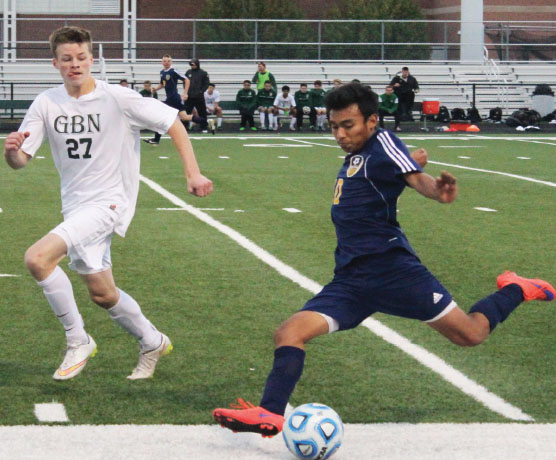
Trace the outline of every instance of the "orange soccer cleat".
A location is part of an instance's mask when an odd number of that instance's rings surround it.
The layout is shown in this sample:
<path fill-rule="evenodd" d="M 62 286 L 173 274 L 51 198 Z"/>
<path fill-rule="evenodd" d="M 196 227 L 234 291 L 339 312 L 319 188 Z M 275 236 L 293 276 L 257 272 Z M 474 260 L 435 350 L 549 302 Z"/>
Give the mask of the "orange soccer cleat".
<path fill-rule="evenodd" d="M 536 300 L 549 301 L 555 300 L 556 292 L 555 288 L 546 281 L 539 279 L 529 279 L 518 276 L 515 272 L 506 271 L 498 276 L 497 281 L 498 290 L 510 284 L 516 284 L 520 286 L 523 292 L 524 301 Z"/>
<path fill-rule="evenodd" d="M 221 426 L 229 429 L 235 432 L 250 432 L 259 433 L 264 437 L 272 437 L 279 433 L 282 429 L 284 421 L 284 417 L 280 415 L 272 413 L 261 407 L 256 406 L 238 397 L 238 404 L 231 404 L 232 409 L 218 408 L 213 411 L 213 417 Z"/>

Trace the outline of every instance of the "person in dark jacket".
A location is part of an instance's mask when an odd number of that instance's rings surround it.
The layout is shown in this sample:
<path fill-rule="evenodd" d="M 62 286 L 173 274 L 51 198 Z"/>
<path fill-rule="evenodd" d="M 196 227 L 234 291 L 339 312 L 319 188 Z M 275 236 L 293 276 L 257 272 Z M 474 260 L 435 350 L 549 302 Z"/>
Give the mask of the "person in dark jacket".
<path fill-rule="evenodd" d="M 392 79 L 390 84 L 394 87 L 394 91 L 398 98 L 399 104 L 398 108 L 401 121 L 414 121 L 411 112 L 415 98 L 415 94 L 419 92 L 419 86 L 417 80 L 410 73 L 408 67 L 403 67 L 401 73 L 397 75 Z"/>
<path fill-rule="evenodd" d="M 191 114 L 194 107 L 197 111 L 198 115 L 201 119 L 200 127 L 202 132 L 208 132 L 207 113 L 204 96 L 205 91 L 207 90 L 210 83 L 209 77 L 207 72 L 200 68 L 200 64 L 199 59 L 191 59 L 189 63 L 191 68 L 184 74 L 187 78 L 186 85 L 186 94 L 184 97 L 184 103 L 187 113 Z"/>

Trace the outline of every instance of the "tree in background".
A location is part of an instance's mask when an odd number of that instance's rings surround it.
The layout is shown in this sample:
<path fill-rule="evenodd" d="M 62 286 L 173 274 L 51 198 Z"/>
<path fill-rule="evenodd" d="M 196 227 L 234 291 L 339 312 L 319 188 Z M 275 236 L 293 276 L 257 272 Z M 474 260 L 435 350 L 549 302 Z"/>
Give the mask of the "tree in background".
<path fill-rule="evenodd" d="M 322 42 L 357 43 L 379 43 L 375 45 L 352 45 L 323 47 L 322 59 L 385 60 L 411 60 L 428 59 L 430 55 L 430 49 L 427 45 L 417 46 L 415 44 L 429 41 L 425 23 L 384 22 L 384 43 L 411 43 L 411 45 L 381 46 L 382 36 L 382 27 L 380 23 L 344 23 L 327 23 L 323 24 Z M 333 6 L 326 12 L 326 19 L 340 20 L 351 19 L 403 20 L 414 19 L 425 19 L 420 8 L 413 0 L 382 0 L 378 2 L 370 2 L 366 0 L 337 0 Z"/>
<path fill-rule="evenodd" d="M 198 58 L 225 59 L 310 59 L 311 51 L 302 46 L 289 45 L 256 45 L 256 42 L 315 42 L 317 35 L 315 29 L 308 27 L 309 23 L 257 22 L 255 27 L 255 21 L 241 21 L 237 22 L 201 22 L 197 24 L 197 36 L 199 41 L 232 42 L 249 42 L 245 45 L 200 45 L 197 52 Z M 248 19 L 303 19 L 304 15 L 294 2 L 287 0 L 226 0 L 207 0 L 199 13 L 198 18 Z"/>

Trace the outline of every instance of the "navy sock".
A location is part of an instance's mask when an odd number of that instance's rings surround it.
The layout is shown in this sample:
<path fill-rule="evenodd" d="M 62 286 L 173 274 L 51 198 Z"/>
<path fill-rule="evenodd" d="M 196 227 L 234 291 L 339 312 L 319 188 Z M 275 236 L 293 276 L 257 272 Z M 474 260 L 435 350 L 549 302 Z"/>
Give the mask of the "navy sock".
<path fill-rule="evenodd" d="M 283 415 L 289 399 L 302 373 L 304 364 L 305 355 L 305 351 L 299 348 L 290 346 L 284 346 L 276 349 L 274 353 L 274 362 L 273 367 L 268 377 L 260 406 L 269 411 L 276 414 Z"/>
<path fill-rule="evenodd" d="M 490 331 L 492 332 L 497 325 L 505 320 L 510 314 L 524 299 L 522 290 L 520 286 L 516 284 L 509 284 L 498 291 L 480 300 L 471 308 L 469 313 L 479 312 L 486 316 L 490 324 Z"/>

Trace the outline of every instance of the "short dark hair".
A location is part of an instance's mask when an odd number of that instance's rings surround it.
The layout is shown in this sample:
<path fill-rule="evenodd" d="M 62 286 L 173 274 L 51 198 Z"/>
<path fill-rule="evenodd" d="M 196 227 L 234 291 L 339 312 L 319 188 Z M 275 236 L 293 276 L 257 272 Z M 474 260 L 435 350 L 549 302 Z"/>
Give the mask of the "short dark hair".
<path fill-rule="evenodd" d="M 283 91 L 290 91 L 290 87 L 288 85 L 284 85 L 281 89 Z"/>
<path fill-rule="evenodd" d="M 246 79 L 246 80 L 243 81 L 243 84 L 247 83 L 251 84 L 251 81 Z"/>
<path fill-rule="evenodd" d="M 80 27 L 71 26 L 67 27 L 63 27 L 56 30 L 49 37 L 50 46 L 53 56 L 56 57 L 56 50 L 59 45 L 70 43 L 78 43 L 76 44 L 86 43 L 91 54 L 92 54 L 92 37 L 90 31 Z"/>
<path fill-rule="evenodd" d="M 213 83 L 209 83 L 209 85 L 207 86 L 212 87 L 210 86 L 214 87 L 217 86 Z"/>
<path fill-rule="evenodd" d="M 403 66 L 405 67 L 402 67 L 402 71 L 409 71 L 409 68 L 407 66 Z"/>
<path fill-rule="evenodd" d="M 300 87 L 307 87 L 308 86 L 307 83 L 302 83 L 301 82 Z"/>
<path fill-rule="evenodd" d="M 328 110 L 342 110 L 356 103 L 365 120 L 367 120 L 372 114 L 376 114 L 378 111 L 378 96 L 369 88 L 358 83 L 349 83 L 329 92 L 325 98 L 325 105 Z"/>
<path fill-rule="evenodd" d="M 315 82 L 314 80 L 314 85 L 318 85 L 322 86 L 322 81 L 320 80 L 316 80 Z"/>

